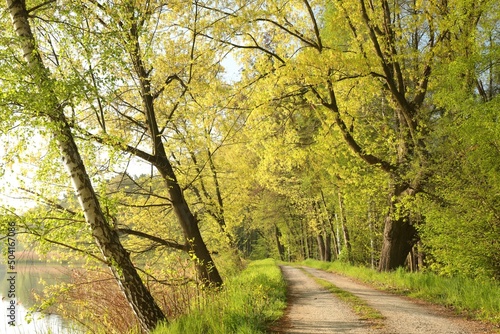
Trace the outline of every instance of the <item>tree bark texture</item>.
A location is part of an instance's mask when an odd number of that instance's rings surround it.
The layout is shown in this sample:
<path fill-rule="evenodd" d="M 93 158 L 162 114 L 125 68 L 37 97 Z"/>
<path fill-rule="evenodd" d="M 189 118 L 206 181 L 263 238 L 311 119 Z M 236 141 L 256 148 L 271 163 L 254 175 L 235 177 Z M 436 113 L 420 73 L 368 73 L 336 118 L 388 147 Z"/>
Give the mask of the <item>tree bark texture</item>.
<path fill-rule="evenodd" d="M 418 239 L 418 233 L 407 214 L 401 214 L 395 215 L 394 211 L 397 203 L 401 200 L 403 196 L 414 196 L 412 192 L 408 193 L 405 191 L 400 191 L 396 190 L 393 197 L 396 199 L 390 203 L 390 210 L 385 219 L 384 226 L 383 241 L 379 265 L 379 271 L 390 271 L 405 265 L 405 261 L 413 246 Z"/>
<path fill-rule="evenodd" d="M 50 121 L 50 128 L 56 140 L 64 164 L 73 183 L 76 194 L 88 225 L 99 249 L 107 262 L 109 267 L 137 317 L 143 329 L 148 332 L 152 330 L 161 322 L 166 321 L 165 316 L 142 281 L 133 264 L 128 253 L 121 243 L 117 234 L 109 225 L 104 215 L 72 134 L 71 129 L 64 114 L 63 108 L 57 99 L 51 85 L 52 78 L 49 71 L 44 65 L 35 45 L 35 39 L 32 33 L 25 2 L 21 0 L 7 0 L 7 6 L 16 34 L 22 39 L 22 52 L 37 86 L 42 90 L 46 90 L 48 102 L 47 115 Z"/>
<path fill-rule="evenodd" d="M 379 265 L 379 271 L 388 271 L 393 270 L 404 265 L 408 255 L 412 249 L 417 231 L 407 218 L 394 219 L 390 216 L 385 217 L 385 224 L 383 238 L 383 243 Z"/>
<path fill-rule="evenodd" d="M 207 286 L 221 286 L 223 281 L 220 275 L 209 251 L 202 237 L 198 224 L 198 220 L 191 211 L 180 186 L 171 163 L 168 158 L 157 121 L 153 96 L 151 90 L 151 80 L 142 60 L 139 42 L 139 38 L 136 29 L 132 29 L 130 34 L 134 40 L 134 47 L 131 52 L 131 56 L 135 71 L 139 79 L 142 99 L 146 118 L 147 128 L 153 142 L 153 154 L 145 159 L 152 163 L 161 175 L 164 180 L 167 187 L 174 212 L 183 231 L 190 254 L 194 260 L 198 276 L 202 283 Z"/>

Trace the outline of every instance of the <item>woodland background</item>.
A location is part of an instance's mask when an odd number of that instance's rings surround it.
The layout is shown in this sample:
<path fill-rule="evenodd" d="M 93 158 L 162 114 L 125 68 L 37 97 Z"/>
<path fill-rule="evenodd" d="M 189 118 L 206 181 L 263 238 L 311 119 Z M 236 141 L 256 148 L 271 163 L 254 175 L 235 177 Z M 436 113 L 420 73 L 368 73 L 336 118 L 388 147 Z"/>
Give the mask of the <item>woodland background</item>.
<path fill-rule="evenodd" d="M 15 219 L 23 242 L 41 253 L 57 252 L 57 258 L 86 268 L 74 272 L 74 285 L 57 287 L 50 302 L 59 305 L 59 312 L 106 318 L 94 309 L 100 300 L 102 308 L 123 316 L 123 328 L 136 326 L 129 304 L 145 331 L 180 314 L 199 294 L 202 286 L 220 286 L 225 278 L 242 267 L 242 260 L 271 257 L 292 262 L 313 257 L 326 261 L 340 260 L 388 271 L 401 266 L 448 275 L 500 279 L 500 40 L 499 2 L 491 0 L 406 0 L 168 1 L 7 1 L 0 15 L 0 91 L 3 194 L 23 200 L 4 203 L 1 214 L 2 230 Z M 122 307 L 106 308 L 120 300 Z"/>

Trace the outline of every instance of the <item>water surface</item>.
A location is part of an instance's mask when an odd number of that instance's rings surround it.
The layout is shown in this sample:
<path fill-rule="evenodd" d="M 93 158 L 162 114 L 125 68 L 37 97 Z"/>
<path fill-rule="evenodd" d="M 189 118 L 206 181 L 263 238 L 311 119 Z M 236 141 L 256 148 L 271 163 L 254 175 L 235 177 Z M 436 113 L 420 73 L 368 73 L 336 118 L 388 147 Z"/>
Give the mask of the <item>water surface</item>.
<path fill-rule="evenodd" d="M 69 324 L 60 317 L 56 315 L 43 315 L 35 311 L 31 316 L 32 320 L 29 323 L 26 318 L 29 309 L 34 306 L 36 302 L 34 296 L 35 293 L 42 293 L 44 286 L 42 279 L 47 284 L 51 285 L 63 282 L 69 280 L 68 271 L 64 266 L 35 262 L 31 263 L 17 264 L 15 274 L 9 272 L 6 265 L 0 263 L 0 334 L 42 334 L 49 333 L 53 334 L 66 333 L 75 333 L 75 330 L 68 330 Z M 15 326 L 10 326 L 8 322 L 15 323 Z M 16 297 L 11 299 L 13 291 Z"/>

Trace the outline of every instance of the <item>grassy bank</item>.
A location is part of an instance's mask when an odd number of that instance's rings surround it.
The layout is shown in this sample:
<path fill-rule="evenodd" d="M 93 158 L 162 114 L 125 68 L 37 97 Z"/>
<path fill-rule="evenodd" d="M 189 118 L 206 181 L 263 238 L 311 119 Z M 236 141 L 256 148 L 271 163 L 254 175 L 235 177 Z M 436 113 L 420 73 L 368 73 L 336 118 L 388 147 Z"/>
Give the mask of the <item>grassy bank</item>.
<path fill-rule="evenodd" d="M 169 324 L 156 329 L 154 334 L 195 333 L 211 333 L 215 334 L 234 333 L 264 333 L 267 326 L 282 315 L 286 304 L 285 296 L 286 292 L 286 286 L 283 280 L 279 269 L 272 259 L 251 262 L 248 267 L 236 277 L 226 279 L 224 290 L 218 293 L 214 293 L 205 304 L 195 308 L 192 312 Z"/>
<path fill-rule="evenodd" d="M 303 261 L 303 264 L 311 267 L 340 273 L 371 284 L 379 288 L 406 295 L 446 306 L 458 312 L 480 320 L 488 321 L 500 327 L 500 285 L 497 281 L 477 280 L 461 277 L 443 277 L 430 273 L 410 273 L 403 270 L 387 273 L 381 273 L 371 269 L 363 267 L 351 266 L 347 264 L 338 262 L 329 263 L 312 260 Z"/>

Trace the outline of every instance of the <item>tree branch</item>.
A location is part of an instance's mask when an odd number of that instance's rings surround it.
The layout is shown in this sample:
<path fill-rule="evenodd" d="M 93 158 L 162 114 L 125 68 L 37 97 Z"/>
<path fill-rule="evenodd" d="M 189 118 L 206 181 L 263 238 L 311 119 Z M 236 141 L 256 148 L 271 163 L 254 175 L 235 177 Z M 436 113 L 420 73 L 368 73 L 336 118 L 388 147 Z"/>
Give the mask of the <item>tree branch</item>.
<path fill-rule="evenodd" d="M 45 197 L 39 193 L 36 192 L 32 190 L 27 189 L 23 187 L 19 187 L 19 189 L 26 192 L 36 196 L 38 201 L 42 203 L 53 207 L 60 211 L 68 213 L 76 216 L 77 214 L 76 212 L 64 207 L 60 204 L 56 203 L 52 200 Z"/>
<path fill-rule="evenodd" d="M 123 234 L 132 235 L 150 240 L 165 246 L 179 250 L 181 250 L 187 252 L 189 249 L 188 245 L 182 244 L 180 244 L 176 242 L 163 239 L 159 237 L 148 234 L 147 233 L 127 228 L 118 228 L 117 231 L 119 234 Z"/>
<path fill-rule="evenodd" d="M 323 47 L 319 29 L 318 26 L 316 18 L 308 0 L 303 0 L 303 1 L 307 8 L 309 14 L 313 23 L 315 35 L 316 35 L 318 52 L 319 51 L 322 52 Z"/>
<path fill-rule="evenodd" d="M 267 22 L 272 24 L 291 35 L 297 38 L 305 44 L 318 50 L 321 50 L 320 46 L 316 43 L 305 38 L 300 32 L 296 31 L 292 31 L 281 24 L 273 20 L 265 18 L 258 18 L 253 21 L 259 22 L 259 21 L 263 22 Z"/>
<path fill-rule="evenodd" d="M 30 14 L 30 13 L 35 11 L 51 3 L 53 3 L 57 1 L 55 0 L 49 0 L 47 1 L 42 3 L 34 7 L 27 10 L 27 13 Z"/>
<path fill-rule="evenodd" d="M 388 162 L 381 159 L 371 154 L 366 153 L 352 135 L 344 121 L 341 117 L 332 83 L 328 80 L 328 87 L 330 98 L 330 102 L 328 102 L 323 98 L 321 96 L 317 90 L 313 88 L 311 88 L 313 92 L 320 100 L 325 107 L 332 111 L 334 116 L 335 122 L 339 128 L 345 140 L 348 145 L 359 157 L 370 165 L 378 166 L 384 171 L 390 173 L 396 171 L 396 166 L 394 166 Z"/>
<path fill-rule="evenodd" d="M 268 50 L 260 46 L 250 34 L 248 34 L 252 40 L 257 45 L 242 45 L 234 43 L 229 41 L 218 39 L 212 36 L 202 33 L 198 34 L 209 39 L 214 40 L 227 45 L 231 46 L 235 48 L 244 49 L 254 49 L 259 50 L 269 55 L 274 58 L 275 58 L 283 64 L 286 62 L 280 57 L 280 56 L 275 53 Z"/>

